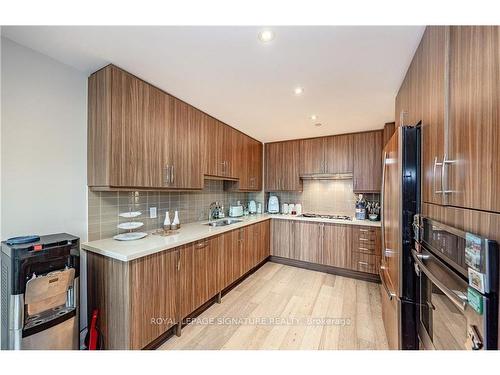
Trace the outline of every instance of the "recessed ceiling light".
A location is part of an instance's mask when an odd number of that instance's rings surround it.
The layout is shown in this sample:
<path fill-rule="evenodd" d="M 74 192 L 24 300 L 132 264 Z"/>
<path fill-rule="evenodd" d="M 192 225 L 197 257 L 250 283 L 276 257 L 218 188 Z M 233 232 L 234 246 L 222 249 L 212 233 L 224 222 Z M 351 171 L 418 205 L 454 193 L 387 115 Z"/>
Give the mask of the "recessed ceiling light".
<path fill-rule="evenodd" d="M 294 93 L 297 95 L 301 95 L 304 91 L 305 90 L 301 87 L 299 86 L 294 89 Z"/>
<path fill-rule="evenodd" d="M 311 120 L 315 121 L 316 120 L 318 119 L 318 116 L 314 114 L 310 116 Z"/>
<path fill-rule="evenodd" d="M 320 123 L 317 123 L 313 124 L 317 127 L 319 127 L 323 125 Z"/>
<path fill-rule="evenodd" d="M 274 39 L 274 33 L 270 30 L 264 30 L 260 32 L 259 32 L 258 36 L 260 41 L 265 43 L 269 42 Z"/>

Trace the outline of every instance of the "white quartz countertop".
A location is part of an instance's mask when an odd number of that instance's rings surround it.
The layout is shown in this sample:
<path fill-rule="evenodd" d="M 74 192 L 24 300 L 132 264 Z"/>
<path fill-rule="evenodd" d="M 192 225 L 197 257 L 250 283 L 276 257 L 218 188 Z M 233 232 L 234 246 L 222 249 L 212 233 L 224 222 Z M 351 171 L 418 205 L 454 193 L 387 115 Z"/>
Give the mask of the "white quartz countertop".
<path fill-rule="evenodd" d="M 349 220 L 331 219 L 316 217 L 311 218 L 299 216 L 278 214 L 268 214 L 269 217 L 277 219 L 290 220 L 300 221 L 317 222 L 338 224 L 351 225 L 365 226 L 376 227 L 381 227 L 381 221 L 359 220 L 355 219 Z"/>
<path fill-rule="evenodd" d="M 133 241 L 117 241 L 112 238 L 104 239 L 83 243 L 81 249 L 126 262 L 156 253 L 162 251 L 170 249 L 217 235 L 259 222 L 271 219 L 278 219 L 329 223 L 380 227 L 380 222 L 373 222 L 366 220 L 362 221 L 353 219 L 349 221 L 318 218 L 306 218 L 289 215 L 271 214 L 262 214 L 258 215 L 253 215 L 240 218 L 241 222 L 221 227 L 214 227 L 206 225 L 208 221 L 183 224 L 177 233 L 167 236 L 163 236 L 150 233 L 148 236 L 142 239 Z"/>

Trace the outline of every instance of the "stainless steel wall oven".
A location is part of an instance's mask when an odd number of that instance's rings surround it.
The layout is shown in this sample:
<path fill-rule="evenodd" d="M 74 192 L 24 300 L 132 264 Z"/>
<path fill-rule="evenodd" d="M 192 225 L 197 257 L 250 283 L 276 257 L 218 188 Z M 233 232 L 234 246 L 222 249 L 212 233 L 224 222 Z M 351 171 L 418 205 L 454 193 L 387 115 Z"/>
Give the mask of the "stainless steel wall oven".
<path fill-rule="evenodd" d="M 460 350 L 497 349 L 498 331 L 498 271 L 499 267 L 498 246 L 496 242 L 457 229 L 417 215 L 414 222 L 415 232 L 415 249 L 411 251 L 415 262 L 415 271 L 419 280 L 419 296 L 418 300 L 419 320 L 418 333 L 421 349 Z"/>

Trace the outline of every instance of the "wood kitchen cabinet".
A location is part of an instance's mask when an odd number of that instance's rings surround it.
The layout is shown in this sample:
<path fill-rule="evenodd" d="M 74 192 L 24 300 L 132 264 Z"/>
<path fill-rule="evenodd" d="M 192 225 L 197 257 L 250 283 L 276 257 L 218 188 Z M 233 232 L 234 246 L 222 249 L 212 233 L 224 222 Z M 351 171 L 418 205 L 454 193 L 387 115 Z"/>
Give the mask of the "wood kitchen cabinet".
<path fill-rule="evenodd" d="M 265 148 L 265 191 L 302 191 L 302 183 L 299 175 L 300 165 L 300 141 L 288 141 L 284 142 L 266 143 Z"/>
<path fill-rule="evenodd" d="M 326 137 L 325 140 L 325 157 L 324 167 L 325 173 L 330 174 L 344 173 L 344 174 L 353 172 L 354 135 L 350 134 L 341 135 Z"/>
<path fill-rule="evenodd" d="M 383 131 L 371 131 L 373 132 L 354 133 L 354 149 L 353 172 L 353 192 L 380 192 L 381 188 L 382 166 L 382 139 Z"/>
<path fill-rule="evenodd" d="M 353 173 L 353 135 L 347 134 L 343 135 L 306 139 L 300 141 L 300 176 L 306 176 L 320 174 Z"/>
<path fill-rule="evenodd" d="M 263 155 L 261 143 L 250 138 L 242 134 L 241 136 L 240 159 L 240 166 L 238 169 L 238 176 L 239 180 L 238 184 L 233 184 L 233 186 L 237 186 L 237 190 L 242 191 L 258 191 L 262 190 L 262 176 L 263 172 L 262 167 L 262 155 Z"/>
<path fill-rule="evenodd" d="M 103 336 L 105 349 L 141 349 L 156 339 L 177 323 L 179 311 L 178 304 L 179 292 L 178 275 L 179 247 L 161 252 L 128 262 L 124 262 L 87 251 L 87 297 L 88 317 L 94 309 L 99 309 L 99 326 Z"/>
<path fill-rule="evenodd" d="M 323 224 L 312 222 L 304 222 L 298 221 L 293 224 L 293 247 L 290 253 L 290 258 L 313 263 L 321 264 L 323 260 Z"/>
<path fill-rule="evenodd" d="M 88 106 L 88 186 L 135 187 L 163 187 L 165 179 L 165 146 L 162 141 L 167 136 L 167 128 L 165 124 L 170 113 L 167 99 L 160 91 L 155 89 L 131 75 L 113 66 L 107 66 L 89 77 Z"/>
<path fill-rule="evenodd" d="M 179 250 L 174 249 L 141 258 L 130 263 L 129 273 L 130 287 L 130 349 L 141 349 L 165 332 L 178 321 L 177 316 L 178 311 L 177 300 L 179 295 L 177 287 L 177 269 L 179 257 Z M 161 323 L 152 321 L 156 319 L 161 319 Z"/>
<path fill-rule="evenodd" d="M 320 174 L 324 173 L 325 169 L 325 148 L 326 140 L 323 136 L 319 138 L 315 138 L 305 139 L 300 141 L 300 176 L 315 174 Z"/>
<path fill-rule="evenodd" d="M 169 133 L 164 141 L 166 143 L 165 148 L 169 150 L 167 158 L 167 171 L 169 174 L 165 185 L 170 188 L 183 189 L 203 189 L 203 183 L 201 161 L 201 142 L 202 120 L 202 113 L 195 108 L 173 97 L 171 100 L 173 108 L 173 119 L 168 122 L 169 126 Z"/>
<path fill-rule="evenodd" d="M 208 176 L 223 176 L 224 168 L 224 127 L 220 125 L 218 121 L 210 116 L 203 114 L 202 117 L 202 161 L 204 174 Z"/>
<path fill-rule="evenodd" d="M 445 119 L 446 72 L 446 65 L 448 50 L 447 45 L 449 26 L 429 26 L 425 31 L 416 53 L 420 62 L 419 74 L 411 76 L 422 84 L 417 94 L 422 100 L 420 115 L 417 108 L 411 107 L 406 110 L 412 113 L 417 113 L 422 123 L 422 198 L 424 202 L 443 204 L 443 196 L 440 185 L 442 169 L 441 164 L 444 157 Z"/>
<path fill-rule="evenodd" d="M 110 65 L 89 76 L 88 185 L 95 188 L 153 188 L 202 189 L 202 174 L 200 154 L 200 121 L 195 109 L 132 75 L 114 66 Z"/>
<path fill-rule="evenodd" d="M 342 268 L 351 268 L 352 239 L 352 226 L 348 225 L 334 224 L 323 224 L 323 255 L 322 264 Z"/>
<path fill-rule="evenodd" d="M 495 212 L 500 212 L 500 51 L 500 26 L 451 26 L 450 30 L 449 79 L 448 149 L 442 162 L 443 184 L 442 189 L 446 197 L 446 205 Z"/>
<path fill-rule="evenodd" d="M 94 190 L 130 190 L 134 189 L 181 190 L 202 190 L 204 185 L 204 176 L 237 181 L 243 172 L 242 191 L 261 191 L 262 144 L 253 139 L 176 98 L 113 65 L 109 65 L 89 76 L 88 83 L 88 186 Z"/>
<path fill-rule="evenodd" d="M 288 258 L 292 258 L 294 250 L 294 222 L 290 220 L 271 220 L 271 255 L 281 257 Z"/>
<path fill-rule="evenodd" d="M 493 212 L 500 212 L 500 187 L 495 178 L 499 175 L 500 152 L 497 146 L 500 140 L 499 120 L 500 84 L 499 69 L 500 63 L 499 40 L 500 26 L 428 26 L 425 31 L 399 92 L 396 102 L 397 112 L 401 102 L 405 102 L 409 125 L 422 120 L 422 200 L 427 203 L 474 209 Z M 399 97 L 408 96 L 404 101 Z"/>
<path fill-rule="evenodd" d="M 179 276 L 180 282 L 180 288 L 179 319 L 183 319 L 218 293 L 217 276 L 217 269 L 220 247 L 219 238 L 215 237 L 186 245 L 180 252 Z"/>

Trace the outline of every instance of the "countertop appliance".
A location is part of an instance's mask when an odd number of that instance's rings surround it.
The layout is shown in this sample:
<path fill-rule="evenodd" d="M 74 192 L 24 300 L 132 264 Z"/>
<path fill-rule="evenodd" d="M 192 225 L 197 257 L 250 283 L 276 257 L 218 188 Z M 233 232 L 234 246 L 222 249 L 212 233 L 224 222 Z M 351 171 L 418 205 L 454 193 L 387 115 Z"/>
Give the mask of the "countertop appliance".
<path fill-rule="evenodd" d="M 381 203 L 382 245 L 381 264 L 379 273 L 384 292 L 382 294 L 382 305 L 384 324 L 390 349 L 418 349 L 417 326 L 417 288 L 413 258 L 410 252 L 414 246 L 413 241 L 413 218 L 420 210 L 420 123 L 415 126 L 399 126 L 384 148 L 383 153 L 383 162 Z"/>
<path fill-rule="evenodd" d="M 279 201 L 278 197 L 273 195 L 269 197 L 268 206 L 268 213 L 278 213 L 280 212 L 279 205 Z"/>
<path fill-rule="evenodd" d="M 230 205 L 229 212 L 229 217 L 239 217 L 243 216 L 244 213 L 243 206 L 239 203 L 235 205 Z"/>
<path fill-rule="evenodd" d="M 250 214 L 254 214 L 257 213 L 257 205 L 255 200 L 250 200 L 248 206 L 248 211 Z"/>
<path fill-rule="evenodd" d="M 499 267 L 498 244 L 494 241 L 451 227 L 425 217 L 416 215 L 414 223 L 417 242 L 412 254 L 415 264 L 415 271 L 419 285 L 419 314 L 418 335 L 421 349 L 453 350 L 462 350 L 497 349 L 498 329 L 498 311 Z"/>
<path fill-rule="evenodd" d="M 80 269 L 79 246 L 79 238 L 65 233 L 40 236 L 38 241 L 19 244 L 9 244 L 5 240 L 1 245 L 2 308 L 1 313 L 2 330 L 1 349 L 79 349 L 79 273 Z"/>
<path fill-rule="evenodd" d="M 352 220 L 352 217 L 345 215 L 325 214 L 305 213 L 304 213 L 300 215 L 301 217 L 310 218 L 322 218 L 326 219 L 343 220 Z"/>

